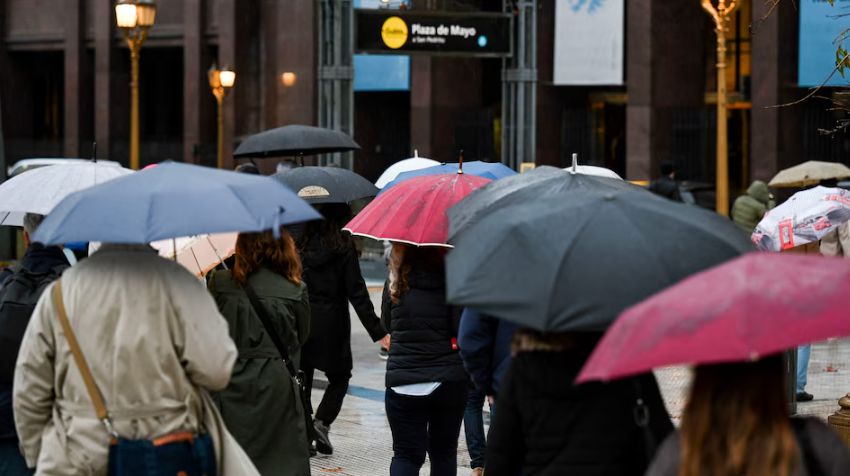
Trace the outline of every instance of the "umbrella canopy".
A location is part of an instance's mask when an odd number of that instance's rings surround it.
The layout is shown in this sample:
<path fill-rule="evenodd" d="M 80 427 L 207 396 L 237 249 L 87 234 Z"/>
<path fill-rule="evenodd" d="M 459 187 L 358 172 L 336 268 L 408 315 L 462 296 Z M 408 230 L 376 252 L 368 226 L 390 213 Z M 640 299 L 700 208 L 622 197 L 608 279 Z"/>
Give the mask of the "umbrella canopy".
<path fill-rule="evenodd" d="M 255 157 L 259 158 L 322 154 L 327 153 L 343 152 L 360 149 L 359 145 L 343 132 L 310 126 L 298 125 L 290 125 L 266 131 L 247 137 L 239 146 L 234 153 L 235 158 L 246 158 Z"/>
<path fill-rule="evenodd" d="M 22 226 L 24 213 L 48 214 L 65 198 L 72 193 L 106 182 L 112 179 L 133 173 L 133 170 L 126 169 L 113 162 L 100 162 L 91 161 L 87 162 L 46 166 L 30 170 L 14 177 L 0 184 L 0 225 Z"/>
<path fill-rule="evenodd" d="M 197 236 L 158 241 L 150 244 L 164 257 L 175 260 L 198 277 L 202 277 L 226 259 L 235 254 L 236 241 L 238 237 L 237 232 L 211 235 L 206 234 Z"/>
<path fill-rule="evenodd" d="M 146 243 L 164 239 L 198 235 L 206 233 L 257 232 L 271 229 L 276 230 L 279 226 L 322 218 L 320 214 L 288 188 L 272 178 L 215 169 L 180 163 L 166 163 L 153 168 L 109 181 L 105 183 L 70 195 L 53 210 L 38 229 L 33 240 L 47 244 L 78 242 Z"/>
<path fill-rule="evenodd" d="M 781 171 L 772 179 L 768 185 L 775 187 L 803 187 L 819 183 L 823 180 L 838 179 L 850 177 L 850 168 L 842 164 L 836 163 L 816 161 L 808 161 L 804 163 Z"/>
<path fill-rule="evenodd" d="M 312 204 L 329 203 L 347 203 L 357 200 L 376 196 L 379 190 L 370 182 L 361 176 L 346 169 L 331 167 L 319 167 L 307 166 L 305 167 L 296 167 L 274 175 L 273 177 L 293 190 L 303 199 Z"/>
<path fill-rule="evenodd" d="M 846 319 L 847 309 L 846 291 L 850 285 L 850 269 L 844 261 L 829 258 L 793 254 L 753 253 L 692 277 L 627 310 L 609 330 L 587 362 L 577 381 L 608 380 L 643 373 L 657 367 L 680 364 L 709 364 L 750 360 L 828 338 L 850 335 L 850 320 Z"/>
<path fill-rule="evenodd" d="M 407 172 L 440 165 L 440 162 L 427 158 L 414 157 L 414 158 L 405 159 L 395 163 L 386 169 L 381 175 L 375 184 L 380 189 L 384 188 L 389 183 L 396 179 L 396 178 L 400 173 Z"/>
<path fill-rule="evenodd" d="M 757 226 L 751 237 L 761 251 L 780 251 L 820 240 L 844 222 L 850 221 L 850 191 L 839 188 L 818 187 L 798 192 L 785 202 L 769 211 Z"/>
<path fill-rule="evenodd" d="M 601 177 L 605 177 L 619 180 L 623 180 L 617 173 L 609 169 L 601 167 L 584 165 L 576 165 L 578 166 L 565 168 L 563 170 L 574 173 Z"/>
<path fill-rule="evenodd" d="M 628 182 L 584 174 L 583 172 L 573 173 L 549 166 L 541 166 L 527 173 L 510 176 L 491 183 L 474 192 L 449 210 L 447 214 L 450 220 L 449 237 L 451 242 L 460 231 L 497 210 L 518 204 L 535 202 L 545 197 L 563 194 L 565 200 L 571 199 L 572 194 L 581 194 L 588 191 L 645 191 L 643 188 Z"/>
<path fill-rule="evenodd" d="M 686 277 L 754 249 L 746 234 L 734 223 L 719 215 L 639 191 L 575 193 L 568 201 L 559 195 L 498 210 L 481 219 L 454 239 L 455 249 L 447 256 L 447 300 L 453 304 L 463 305 L 540 331 L 600 331 L 606 329 L 623 310 Z"/>
<path fill-rule="evenodd" d="M 611 170 L 606 168 L 586 165 L 578 165 L 578 154 L 574 153 L 572 156 L 572 166 L 564 169 L 564 170 L 569 171 L 575 174 L 593 175 L 594 176 L 606 177 L 621 180 L 623 179 L 618 174 Z"/>
<path fill-rule="evenodd" d="M 466 174 L 449 174 L 429 175 L 410 179 L 388 190 L 380 195 L 360 212 L 344 229 L 354 234 L 380 240 L 394 241 L 423 246 L 447 246 L 448 225 L 447 210 L 474 190 L 490 182 L 488 179 Z"/>
<path fill-rule="evenodd" d="M 513 175 L 517 175 L 517 172 L 501 163 L 492 163 L 476 161 L 462 163 L 462 170 L 464 174 L 472 175 L 485 178 L 489 180 L 496 180 Z M 461 168 L 461 164 L 456 163 L 450 164 L 443 164 L 401 173 L 392 181 L 383 187 L 379 195 L 402 182 L 411 178 L 430 175 L 443 174 L 456 174 Z"/>

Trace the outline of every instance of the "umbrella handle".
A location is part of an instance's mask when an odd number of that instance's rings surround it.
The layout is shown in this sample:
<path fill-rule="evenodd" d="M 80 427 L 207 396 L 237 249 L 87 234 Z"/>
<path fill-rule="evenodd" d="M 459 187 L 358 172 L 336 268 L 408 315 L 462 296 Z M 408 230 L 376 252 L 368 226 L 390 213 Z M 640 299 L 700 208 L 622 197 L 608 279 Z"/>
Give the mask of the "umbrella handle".
<path fill-rule="evenodd" d="M 207 239 L 217 257 L 222 265 L 225 269 L 226 271 L 228 268 L 226 264 L 225 264 L 218 251 L 212 242 L 209 235 L 207 235 Z"/>

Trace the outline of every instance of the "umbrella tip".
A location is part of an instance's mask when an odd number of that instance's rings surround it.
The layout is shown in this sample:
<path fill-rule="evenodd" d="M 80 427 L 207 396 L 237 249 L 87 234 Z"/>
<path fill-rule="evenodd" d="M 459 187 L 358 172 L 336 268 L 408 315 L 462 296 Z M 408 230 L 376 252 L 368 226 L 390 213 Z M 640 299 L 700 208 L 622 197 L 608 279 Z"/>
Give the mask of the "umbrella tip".
<path fill-rule="evenodd" d="M 92 161 L 96 163 L 97 161 L 97 142 L 95 141 L 92 146 Z"/>
<path fill-rule="evenodd" d="M 573 152 L 572 157 L 572 166 L 571 173 L 575 174 L 577 173 L 577 169 L 578 163 L 577 165 L 578 159 L 578 154 Z"/>
<path fill-rule="evenodd" d="M 419 157 L 418 154 L 418 149 L 415 149 L 414 152 L 414 158 L 418 158 Z"/>
<path fill-rule="evenodd" d="M 459 163 L 459 168 L 457 173 L 460 174 L 464 174 L 462 167 L 463 167 L 463 150 L 460 150 Z"/>

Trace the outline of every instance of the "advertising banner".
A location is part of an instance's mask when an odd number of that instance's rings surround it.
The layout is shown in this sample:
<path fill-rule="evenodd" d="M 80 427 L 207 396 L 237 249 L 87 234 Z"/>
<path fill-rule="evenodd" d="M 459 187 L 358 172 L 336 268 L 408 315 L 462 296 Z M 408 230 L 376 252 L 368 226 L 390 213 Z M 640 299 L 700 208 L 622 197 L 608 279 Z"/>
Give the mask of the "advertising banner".
<path fill-rule="evenodd" d="M 556 2 L 555 27 L 554 70 L 553 81 L 555 85 L 622 85 L 624 66 L 624 0 L 560 0 Z"/>
<path fill-rule="evenodd" d="M 799 0 L 798 5 L 800 13 L 799 52 L 799 68 L 798 81 L 800 87 L 814 87 L 823 84 L 836 67 L 836 52 L 839 44 L 835 41 L 846 28 L 850 26 L 850 17 L 835 18 L 838 15 L 847 14 L 850 0 L 834 0 L 834 7 L 826 0 Z M 847 86 L 850 79 L 850 75 L 845 70 L 846 80 L 837 71 L 825 85 L 832 86 Z M 844 49 L 850 47 L 845 40 Z"/>
<path fill-rule="evenodd" d="M 407 91 L 410 87 L 410 57 L 403 55 L 360 55 L 354 55 L 353 63 L 355 74 L 353 87 L 355 92 L 366 91 Z M 354 0 L 354 8 L 379 9 L 386 5 L 379 0 Z"/>

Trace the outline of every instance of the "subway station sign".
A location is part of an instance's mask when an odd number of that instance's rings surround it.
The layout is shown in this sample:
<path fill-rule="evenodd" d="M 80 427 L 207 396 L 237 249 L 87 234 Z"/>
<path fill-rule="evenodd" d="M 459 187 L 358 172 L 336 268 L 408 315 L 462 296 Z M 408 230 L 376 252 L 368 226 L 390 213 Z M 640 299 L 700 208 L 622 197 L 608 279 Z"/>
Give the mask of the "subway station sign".
<path fill-rule="evenodd" d="M 393 10 L 365 10 L 357 9 L 355 13 L 356 23 L 356 53 L 386 54 L 418 54 L 472 56 L 510 56 L 512 51 L 511 33 L 513 25 L 511 15 L 496 13 L 422 13 Z"/>

